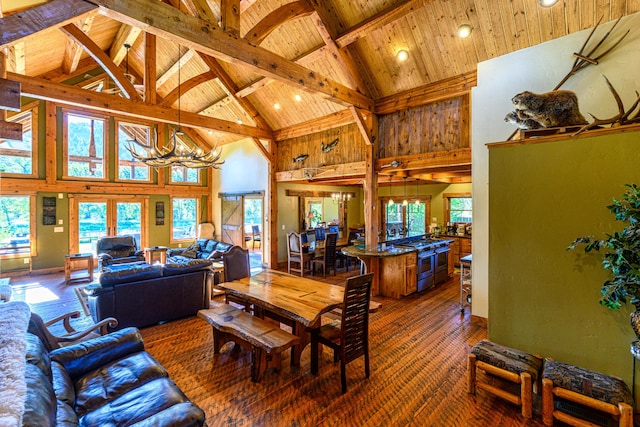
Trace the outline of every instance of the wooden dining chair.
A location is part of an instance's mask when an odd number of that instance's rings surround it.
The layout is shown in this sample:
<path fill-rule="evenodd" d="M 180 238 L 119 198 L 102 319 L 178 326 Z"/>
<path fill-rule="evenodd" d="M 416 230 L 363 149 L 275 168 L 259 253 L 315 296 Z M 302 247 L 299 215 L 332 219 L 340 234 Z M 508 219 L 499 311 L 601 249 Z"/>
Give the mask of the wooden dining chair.
<path fill-rule="evenodd" d="M 318 373 L 319 357 L 319 343 L 334 349 L 334 361 L 341 360 L 341 374 L 342 392 L 345 393 L 347 389 L 346 378 L 346 365 L 364 355 L 365 375 L 368 379 L 370 375 L 369 360 L 369 344 L 368 335 L 370 294 L 373 277 L 373 273 L 354 277 L 348 279 L 345 287 L 340 324 L 333 323 L 324 325 L 318 328 L 310 329 L 311 341 L 311 371 L 314 375 Z"/>
<path fill-rule="evenodd" d="M 109 328 L 116 328 L 118 324 L 117 319 L 110 317 L 104 319 L 98 323 L 89 326 L 85 329 L 81 331 L 77 331 L 71 323 L 71 319 L 76 319 L 80 318 L 80 312 L 76 311 L 67 313 L 45 322 L 38 314 L 31 312 L 28 330 L 31 333 L 38 336 L 47 350 L 50 351 L 78 342 L 98 337 L 109 333 Z M 49 328 L 58 322 L 62 322 L 66 333 L 62 335 L 55 335 Z"/>
<path fill-rule="evenodd" d="M 323 274 L 323 278 L 326 278 L 326 273 L 327 269 L 333 269 L 334 276 L 336 273 L 336 251 L 337 233 L 328 233 L 325 237 L 325 241 L 324 248 L 322 252 L 322 256 L 315 256 L 311 261 L 311 269 L 313 274 L 315 270 L 315 265 L 317 264 L 322 266 Z"/>
<path fill-rule="evenodd" d="M 288 263 L 288 273 L 294 272 L 299 273 L 303 278 L 306 266 L 311 264 L 309 263 L 313 257 L 313 253 L 305 252 L 302 243 L 301 235 L 295 232 L 292 232 L 287 234 Z M 291 263 L 295 264 L 293 267 Z"/>
<path fill-rule="evenodd" d="M 244 249 L 239 246 L 233 246 L 223 256 L 224 275 L 227 282 L 251 276 L 250 267 L 249 253 L 247 249 Z M 244 307 L 244 311 L 251 312 L 251 308 L 249 302 L 240 297 L 226 293 L 225 294 L 225 299 L 226 303 L 234 302 Z"/>
<path fill-rule="evenodd" d="M 253 225 L 252 228 L 252 233 L 253 247 L 251 248 L 255 249 L 255 243 L 258 242 L 260 248 L 261 242 L 261 233 L 259 225 Z"/>

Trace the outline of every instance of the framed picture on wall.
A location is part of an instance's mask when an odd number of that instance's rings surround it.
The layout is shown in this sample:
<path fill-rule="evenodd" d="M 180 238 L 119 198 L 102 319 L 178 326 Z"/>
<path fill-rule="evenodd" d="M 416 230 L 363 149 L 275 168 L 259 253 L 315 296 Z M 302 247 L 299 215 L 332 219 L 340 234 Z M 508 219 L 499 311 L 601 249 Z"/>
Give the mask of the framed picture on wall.
<path fill-rule="evenodd" d="M 56 197 L 43 197 L 43 225 L 56 225 Z"/>
<path fill-rule="evenodd" d="M 156 221 L 156 225 L 164 225 L 164 202 L 156 202 L 156 215 L 155 213 Z"/>

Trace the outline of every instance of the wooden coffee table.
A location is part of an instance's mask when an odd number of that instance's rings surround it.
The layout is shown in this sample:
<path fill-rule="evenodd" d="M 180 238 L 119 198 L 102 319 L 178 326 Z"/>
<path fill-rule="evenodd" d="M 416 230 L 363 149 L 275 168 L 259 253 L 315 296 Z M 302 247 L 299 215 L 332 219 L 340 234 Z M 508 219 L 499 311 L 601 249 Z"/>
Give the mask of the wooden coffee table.
<path fill-rule="evenodd" d="M 73 281 L 85 281 L 83 280 L 93 281 L 94 275 L 94 258 L 92 253 L 79 253 L 75 254 L 69 254 L 65 255 L 65 280 L 67 284 Z M 78 262 L 86 262 L 85 266 L 87 271 L 87 275 L 77 275 L 74 277 L 72 277 L 72 270 L 73 264 Z"/>

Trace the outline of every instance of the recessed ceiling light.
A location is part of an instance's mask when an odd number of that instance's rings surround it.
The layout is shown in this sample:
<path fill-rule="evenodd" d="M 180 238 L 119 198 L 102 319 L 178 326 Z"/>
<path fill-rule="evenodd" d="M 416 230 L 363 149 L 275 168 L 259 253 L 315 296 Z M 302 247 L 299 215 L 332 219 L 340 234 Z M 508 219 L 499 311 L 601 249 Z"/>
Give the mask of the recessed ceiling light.
<path fill-rule="evenodd" d="M 208 134 L 211 134 L 209 135 L 213 134 L 213 131 L 212 130 L 208 130 Z"/>
<path fill-rule="evenodd" d="M 396 55 L 398 60 L 402 62 L 406 61 L 408 58 L 408 52 L 405 50 L 399 50 Z"/>
<path fill-rule="evenodd" d="M 239 118 L 237 118 L 237 122 L 238 124 L 242 124 L 243 123 L 241 119 Z"/>
<path fill-rule="evenodd" d="M 539 0 L 540 5 L 543 7 L 550 7 L 554 5 L 559 1 L 557 0 Z"/>
<path fill-rule="evenodd" d="M 274 103 L 273 108 L 277 110 L 279 110 L 281 107 L 279 103 Z"/>
<path fill-rule="evenodd" d="M 457 32 L 458 37 L 462 38 L 466 38 L 470 36 L 472 31 L 472 29 L 471 25 L 467 24 L 463 24 L 458 27 Z"/>
<path fill-rule="evenodd" d="M 294 99 L 298 102 L 299 102 L 303 99 L 302 98 L 299 94 L 295 94 L 294 97 Z"/>

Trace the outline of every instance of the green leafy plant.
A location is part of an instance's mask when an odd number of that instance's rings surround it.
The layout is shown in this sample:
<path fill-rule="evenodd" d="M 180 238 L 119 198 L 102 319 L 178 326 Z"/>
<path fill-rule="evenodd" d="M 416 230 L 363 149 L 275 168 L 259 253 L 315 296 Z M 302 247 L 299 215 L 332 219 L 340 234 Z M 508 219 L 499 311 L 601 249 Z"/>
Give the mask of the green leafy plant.
<path fill-rule="evenodd" d="M 625 226 L 621 231 L 617 231 L 612 234 L 607 234 L 605 239 L 599 240 L 592 236 L 579 237 L 571 243 L 568 249 L 574 249 L 580 246 L 584 248 L 585 253 L 602 250 L 602 264 L 604 269 L 610 271 L 612 276 L 602 284 L 600 304 L 608 308 L 619 310 L 623 304 L 628 302 L 635 305 L 636 309 L 640 309 L 640 190 L 636 184 L 627 184 L 628 190 L 621 200 L 613 199 L 613 204 L 606 207 L 614 215 L 616 220 L 624 222 Z"/>

